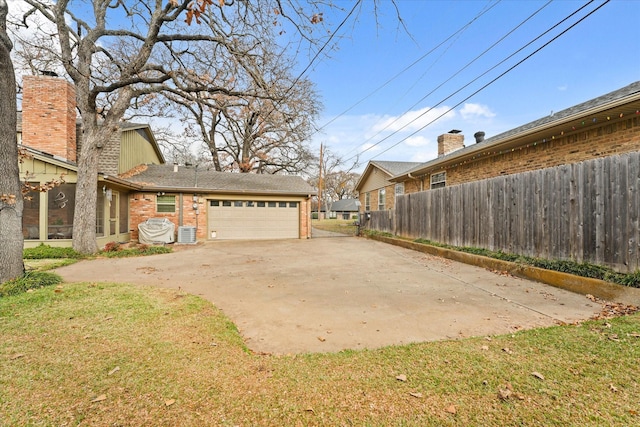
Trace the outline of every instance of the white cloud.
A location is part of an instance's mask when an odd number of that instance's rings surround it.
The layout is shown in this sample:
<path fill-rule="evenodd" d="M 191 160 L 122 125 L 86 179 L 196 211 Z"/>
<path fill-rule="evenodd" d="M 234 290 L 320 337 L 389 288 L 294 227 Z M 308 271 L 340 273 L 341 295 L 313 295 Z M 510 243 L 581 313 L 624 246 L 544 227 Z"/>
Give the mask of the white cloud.
<path fill-rule="evenodd" d="M 568 89 L 568 85 L 566 84 L 562 85 L 557 87 L 559 88 L 556 88 L 560 91 L 566 91 Z"/>
<path fill-rule="evenodd" d="M 429 145 L 432 142 L 427 138 L 423 136 L 417 135 L 407 138 L 404 142 L 405 144 L 412 147 L 421 147 Z"/>
<path fill-rule="evenodd" d="M 436 121 L 449 120 L 453 119 L 456 115 L 454 111 L 448 111 L 451 107 L 443 106 L 434 108 L 427 107 L 422 109 L 408 112 L 400 116 L 386 116 L 376 123 L 372 130 L 378 132 L 383 131 L 396 132 L 400 131 L 411 132 L 418 130 Z"/>
<path fill-rule="evenodd" d="M 414 153 L 413 154 L 410 158 L 409 161 L 416 162 L 426 162 L 433 159 L 437 156 L 437 150 L 433 149 L 430 150 L 418 151 Z"/>
<path fill-rule="evenodd" d="M 369 142 L 364 144 L 363 144 L 359 147 L 358 147 L 360 152 L 366 151 L 372 153 L 373 153 L 380 150 L 379 146 Z"/>
<path fill-rule="evenodd" d="M 465 103 L 463 107 L 459 110 L 461 115 L 464 120 L 472 120 L 478 118 L 491 118 L 495 116 L 495 113 L 492 112 L 488 106 L 480 104 L 470 103 Z"/>

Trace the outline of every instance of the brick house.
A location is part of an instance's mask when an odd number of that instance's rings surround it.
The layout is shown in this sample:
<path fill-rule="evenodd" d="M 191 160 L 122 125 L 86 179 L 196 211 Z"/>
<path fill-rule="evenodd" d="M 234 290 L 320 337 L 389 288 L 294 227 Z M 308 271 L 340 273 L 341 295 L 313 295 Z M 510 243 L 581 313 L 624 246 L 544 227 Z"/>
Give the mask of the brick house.
<path fill-rule="evenodd" d="M 484 140 L 484 132 L 476 132 L 474 142 L 465 147 L 463 134 L 455 130 L 438 137 L 438 158 L 397 174 L 388 179 L 390 183 L 404 183 L 406 193 L 414 192 L 529 171 L 640 150 L 640 81 L 617 90 Z"/>
<path fill-rule="evenodd" d="M 194 227 L 198 239 L 237 238 L 310 237 L 310 197 L 315 191 L 299 177 L 218 173 L 182 167 L 167 166 L 150 127 L 146 124 L 122 123 L 118 133 L 105 145 L 99 161 L 96 235 L 99 248 L 112 241 L 123 242 L 138 238 L 138 225 L 149 218 L 169 218 L 176 227 L 185 226 Z M 30 183 L 39 184 L 63 176 L 64 183 L 47 192 L 31 192 L 25 201 L 23 227 L 26 248 L 45 243 L 54 246 L 70 246 L 73 233 L 73 215 L 77 177 L 76 155 L 82 142 L 80 126 L 77 121 L 74 86 L 62 79 L 49 76 L 25 76 L 22 110 L 18 115 L 17 133 L 18 143 L 29 155 L 20 165 L 20 176 Z M 274 203 L 278 209 L 227 211 L 228 203 L 237 209 L 240 202 L 249 207 L 272 207 Z M 251 224 L 257 224 L 275 233 L 243 233 L 242 230 L 252 230 Z M 244 218 L 244 222 L 224 221 L 228 218 Z M 286 204 L 287 209 L 279 209 Z"/>
<path fill-rule="evenodd" d="M 356 184 L 355 188 L 359 195 L 359 199 L 362 211 L 366 212 L 391 209 L 395 206 L 395 198 L 397 194 L 403 194 L 407 192 L 419 191 L 419 184 L 410 180 L 406 182 L 390 182 L 391 178 L 421 165 L 421 163 L 413 162 L 381 161 L 370 161 Z"/>
<path fill-rule="evenodd" d="M 141 165 L 118 177 L 108 177 L 106 181 L 129 186 L 130 223 L 138 225 L 149 218 L 167 218 L 178 227 L 189 227 L 194 229 L 196 238 L 200 240 L 227 239 L 256 239 L 311 238 L 311 195 L 316 192 L 306 181 L 296 176 L 229 173 L 190 166 L 168 165 Z M 138 229 L 131 229 L 131 239 L 139 239 Z"/>
<path fill-rule="evenodd" d="M 365 217 L 365 228 L 457 246 L 467 246 L 549 259 L 570 260 L 608 266 L 620 272 L 634 272 L 640 265 L 640 239 L 638 217 L 638 190 L 640 180 L 640 81 L 485 140 L 481 131 L 475 134 L 475 143 L 465 147 L 463 134 L 454 130 L 438 138 L 439 154 L 437 158 L 389 178 L 389 183 L 405 183 L 405 195 L 398 197 L 394 209 L 380 213 L 373 211 Z"/>
<path fill-rule="evenodd" d="M 62 177 L 64 183 L 47 192 L 31 192 L 25 202 L 23 216 L 23 232 L 26 247 L 32 247 L 44 243 L 54 246 L 70 246 L 73 233 L 73 220 L 75 201 L 75 190 L 78 169 L 76 159 L 81 142 L 82 131 L 76 113 L 75 88 L 71 83 L 59 78 L 48 76 L 23 76 L 23 89 L 22 111 L 18 113 L 17 134 L 18 144 L 29 154 L 20 164 L 20 177 L 33 184 L 40 184 Z M 125 171 L 142 162 L 160 164 L 165 162 L 149 126 L 145 124 L 123 123 L 115 136 L 105 144 L 104 154 L 99 162 L 98 190 L 96 232 L 99 247 L 111 241 L 128 241 L 130 237 L 128 194 L 128 187 L 105 182 L 104 177 Z"/>
<path fill-rule="evenodd" d="M 360 205 L 359 200 L 355 199 L 342 199 L 333 202 L 331 206 L 330 213 L 330 218 L 342 219 L 343 220 L 356 219 L 359 211 Z"/>

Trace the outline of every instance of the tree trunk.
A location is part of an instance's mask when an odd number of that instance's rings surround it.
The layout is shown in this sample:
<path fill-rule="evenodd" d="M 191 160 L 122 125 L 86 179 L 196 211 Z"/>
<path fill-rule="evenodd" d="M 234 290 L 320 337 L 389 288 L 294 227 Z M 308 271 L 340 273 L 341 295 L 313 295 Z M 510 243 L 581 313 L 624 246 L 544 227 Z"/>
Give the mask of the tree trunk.
<path fill-rule="evenodd" d="M 8 10 L 7 2 L 0 0 L 0 283 L 19 277 L 24 273 L 24 267 L 22 255 L 24 240 L 22 232 L 23 197 L 21 191 L 18 162 L 18 153 L 16 133 L 17 110 L 16 103 L 16 89 L 14 69 L 10 56 L 12 45 L 6 33 L 6 18 Z"/>
<path fill-rule="evenodd" d="M 96 218 L 97 196 L 98 162 L 99 149 L 95 141 L 98 141 L 101 136 L 97 125 L 85 123 L 85 132 L 86 138 L 82 140 L 81 151 L 78 163 L 78 169 L 76 189 L 76 201 L 74 211 L 74 218 L 73 222 L 74 228 L 72 247 L 77 251 L 84 254 L 91 254 L 97 252 L 98 248 L 96 240 Z"/>
<path fill-rule="evenodd" d="M 211 128 L 209 132 L 209 145 L 210 151 L 212 155 L 214 166 L 216 171 L 222 171 L 220 161 L 219 154 L 216 143 L 216 126 L 220 123 L 221 117 L 220 111 L 216 110 L 213 114 Z"/>

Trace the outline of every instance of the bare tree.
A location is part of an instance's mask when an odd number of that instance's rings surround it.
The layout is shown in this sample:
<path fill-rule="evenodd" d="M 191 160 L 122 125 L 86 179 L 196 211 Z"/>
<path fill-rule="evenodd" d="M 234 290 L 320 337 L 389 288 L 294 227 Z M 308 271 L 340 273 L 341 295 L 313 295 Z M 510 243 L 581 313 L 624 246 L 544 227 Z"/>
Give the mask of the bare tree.
<path fill-rule="evenodd" d="M 23 200 L 19 176 L 17 139 L 16 132 L 17 111 L 16 106 L 16 85 L 13 65 L 10 54 L 13 46 L 7 33 L 7 22 L 8 6 L 5 0 L 0 0 L 0 267 L 0 283 L 21 276 L 25 270 L 22 258 L 23 245 L 22 224 Z"/>
<path fill-rule="evenodd" d="M 344 199 L 357 198 L 358 194 L 355 190 L 355 186 L 360 176 L 360 174 L 347 170 L 339 170 L 328 173 L 328 175 L 323 178 L 324 190 L 327 194 L 327 196 L 330 200 L 335 201 Z"/>
<path fill-rule="evenodd" d="M 178 93 L 218 93 L 232 96 L 244 94 L 227 85 L 202 84 L 198 79 L 177 79 L 178 75 L 185 77 L 189 70 L 172 68 L 196 45 L 204 45 L 203 49 L 216 56 L 218 52 L 236 59 L 243 71 L 261 87 L 264 80 L 259 71 L 252 67 L 250 49 L 258 38 L 260 29 L 270 25 L 274 18 L 273 10 L 278 11 L 278 17 L 289 19 L 289 14 L 283 10 L 281 0 L 264 0 L 260 2 L 229 1 L 220 3 L 202 0 L 194 1 L 188 0 L 113 2 L 96 0 L 92 2 L 25 0 L 33 9 L 28 14 L 36 13 L 57 27 L 55 36 L 59 45 L 59 61 L 76 88 L 78 109 L 81 115 L 83 140 L 78 158 L 78 171 L 74 217 L 73 248 L 82 253 L 91 253 L 97 250 L 95 235 L 98 160 L 106 143 L 119 128 L 119 122 L 130 107 L 150 94 L 167 91 Z M 232 13 L 242 18 L 254 31 L 247 33 L 229 33 L 226 15 Z M 189 27 L 184 22 L 185 16 L 200 23 Z M 168 64 L 153 60 L 161 57 L 172 58 Z M 297 14 L 299 9 L 290 9 L 290 13 Z"/>
<path fill-rule="evenodd" d="M 206 86 L 225 86 L 234 90 L 235 94 L 202 91 L 185 93 L 180 89 L 190 85 L 183 83 L 174 90 L 163 92 L 164 102 L 157 97 L 150 105 L 151 111 L 164 111 L 172 104 L 180 106 L 179 115 L 189 138 L 198 140 L 208 148 L 213 166 L 217 170 L 264 173 L 296 173 L 307 169 L 312 155 L 307 144 L 313 124 L 321 105 L 312 83 L 306 79 L 293 76 L 294 61 L 287 55 L 287 47 L 276 44 L 277 36 L 271 26 L 261 29 L 259 39 L 248 38 L 235 44 L 236 51 L 243 51 L 244 55 L 229 55 L 225 52 L 218 52 L 214 55 L 201 50 L 202 46 L 189 47 L 189 53 L 180 57 L 179 71 L 174 79 L 186 82 L 195 80 Z M 234 33 L 245 32 L 246 21 L 237 18 L 233 21 L 227 17 L 228 31 Z M 163 62 L 168 63 L 171 58 L 165 58 Z"/>

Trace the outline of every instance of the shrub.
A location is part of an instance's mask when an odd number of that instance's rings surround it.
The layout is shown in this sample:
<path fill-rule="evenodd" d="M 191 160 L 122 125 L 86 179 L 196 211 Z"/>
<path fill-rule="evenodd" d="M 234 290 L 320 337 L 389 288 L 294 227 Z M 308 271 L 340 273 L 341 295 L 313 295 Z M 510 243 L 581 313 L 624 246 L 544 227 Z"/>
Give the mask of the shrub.
<path fill-rule="evenodd" d="M 162 246 L 156 246 L 140 245 L 135 247 L 125 249 L 121 248 L 119 250 L 111 251 L 106 251 L 101 252 L 101 255 L 111 258 L 129 257 L 151 255 L 169 253 L 173 252 L 170 247 Z"/>
<path fill-rule="evenodd" d="M 105 244 L 103 251 L 106 252 L 116 252 L 120 250 L 121 249 L 121 245 L 117 242 L 107 242 L 109 243 Z"/>
<path fill-rule="evenodd" d="M 83 258 L 83 255 L 77 252 L 72 248 L 68 247 L 53 247 L 42 244 L 34 248 L 28 248 L 23 250 L 23 259 L 53 259 L 66 258 L 79 259 Z"/>
<path fill-rule="evenodd" d="M 62 283 L 62 279 L 59 275 L 52 273 L 36 271 L 26 272 L 23 276 L 6 282 L 0 285 L 0 298 L 25 292 L 30 289 L 35 289 L 47 286 L 55 285 Z"/>
<path fill-rule="evenodd" d="M 172 251 L 173 250 L 169 247 L 163 246 L 144 246 L 146 247 L 141 247 L 140 250 L 143 255 L 149 255 L 160 254 L 171 253 Z"/>

